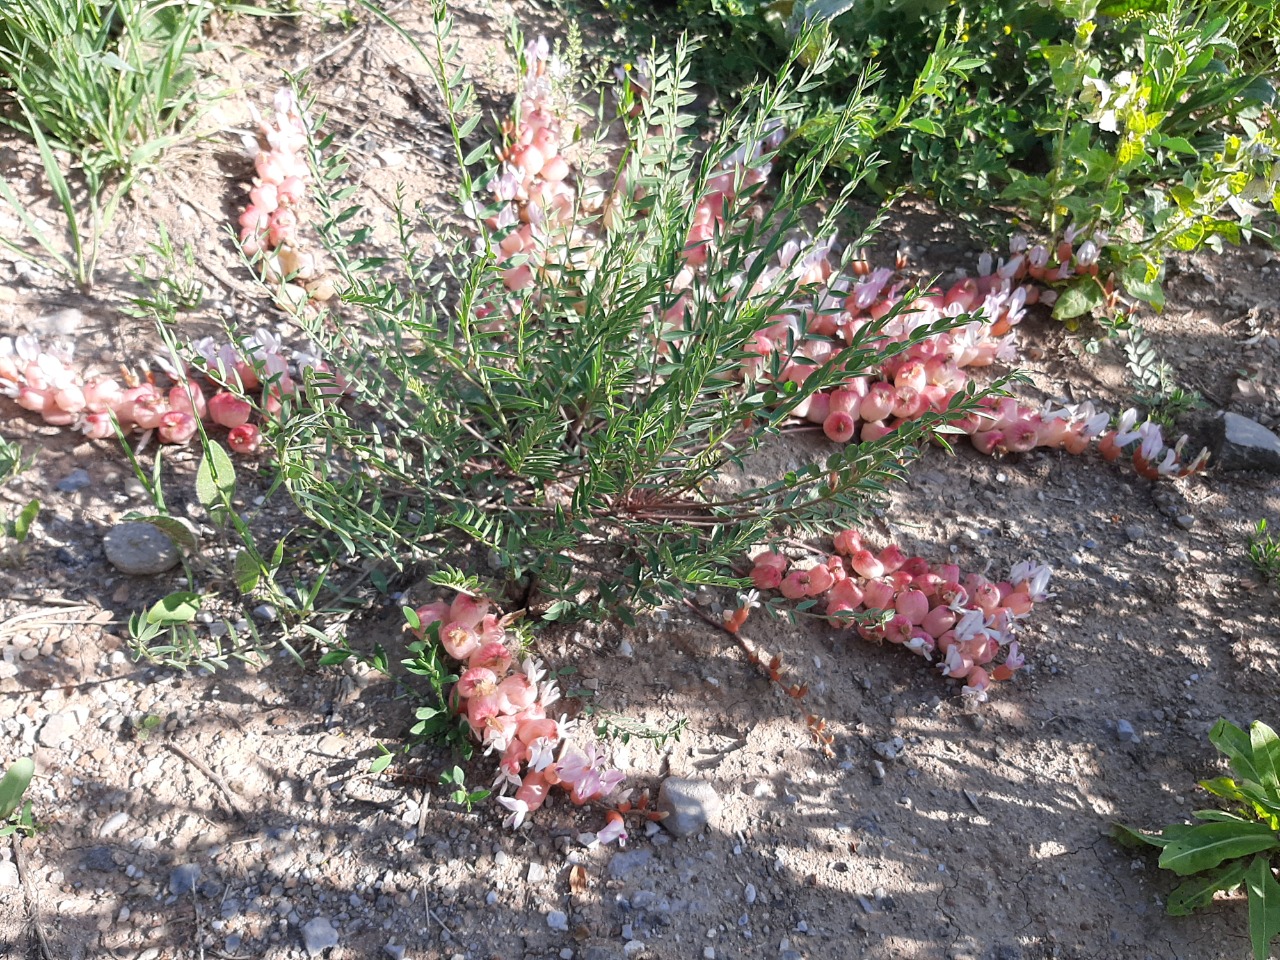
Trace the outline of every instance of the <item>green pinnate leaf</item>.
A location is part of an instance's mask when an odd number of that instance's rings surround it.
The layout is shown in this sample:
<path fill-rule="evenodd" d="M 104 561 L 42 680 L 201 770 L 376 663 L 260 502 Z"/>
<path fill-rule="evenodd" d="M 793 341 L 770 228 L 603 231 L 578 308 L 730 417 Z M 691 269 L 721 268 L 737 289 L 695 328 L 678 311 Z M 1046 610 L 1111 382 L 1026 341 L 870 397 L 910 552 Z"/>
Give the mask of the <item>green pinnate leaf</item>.
<path fill-rule="evenodd" d="M 210 440 L 205 454 L 197 471 L 195 486 L 197 497 L 206 510 L 221 506 L 230 501 L 234 495 L 236 486 L 235 468 L 225 449 L 217 441 Z"/>

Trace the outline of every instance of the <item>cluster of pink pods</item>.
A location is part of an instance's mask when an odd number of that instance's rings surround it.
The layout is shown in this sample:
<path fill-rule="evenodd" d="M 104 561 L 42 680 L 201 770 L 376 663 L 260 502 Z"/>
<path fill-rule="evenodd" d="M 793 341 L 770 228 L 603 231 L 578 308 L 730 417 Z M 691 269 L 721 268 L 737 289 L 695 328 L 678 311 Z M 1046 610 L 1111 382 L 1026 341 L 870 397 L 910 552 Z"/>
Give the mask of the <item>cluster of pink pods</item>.
<path fill-rule="evenodd" d="M 555 679 L 548 679 L 542 662 L 528 656 L 517 664 L 500 617 L 489 612 L 489 602 L 461 593 L 450 603 L 434 602 L 415 610 L 421 625 L 412 631 L 422 640 L 429 625 L 437 624 L 439 642 L 448 656 L 459 663 L 460 676 L 453 689 L 451 707 L 464 717 L 474 737 L 490 752 L 501 755 L 496 787 L 504 792 L 514 786 L 514 793 L 497 799 L 510 812 L 505 824 L 515 828 L 544 804 L 554 786 L 563 788 L 577 806 L 615 795 L 624 775 L 609 766 L 598 743 L 591 739 L 581 748 L 565 740 L 571 725 L 563 716 L 554 720 L 546 711 L 561 698 Z M 627 839 L 621 815 L 611 814 L 605 827 L 596 836 L 601 843 Z"/>
<path fill-rule="evenodd" d="M 197 434 L 199 418 L 230 428 L 228 443 L 237 453 L 257 453 L 261 440 L 259 428 L 249 423 L 250 404 L 222 391 L 209 398 L 199 384 L 182 373 L 174 376 L 174 384 L 166 389 L 148 381 L 132 386 L 106 374 L 87 378 L 70 363 L 71 349 L 55 347 L 45 351 L 34 336 L 0 339 L 0 391 L 13 398 L 23 408 L 40 414 L 49 425 L 75 427 L 93 440 L 115 437 L 115 422 L 124 430 L 154 431 L 162 443 L 185 444 Z"/>
<path fill-rule="evenodd" d="M 253 155 L 256 173 L 248 205 L 239 218 L 241 245 L 249 257 L 262 256 L 261 266 L 265 276 L 274 282 L 291 279 L 302 286 L 308 299 L 329 300 L 335 293 L 332 281 L 321 272 L 317 255 L 311 251 L 301 235 L 298 208 L 305 196 L 310 172 L 303 154 L 307 144 L 307 129 L 296 99 L 291 90 L 283 89 L 274 96 L 275 122 L 270 124 L 254 111 L 266 148 L 256 139 L 246 139 L 246 145 Z"/>
<path fill-rule="evenodd" d="M 554 108 L 552 79 L 564 69 L 543 37 L 525 47 L 525 72 L 517 107 L 512 117 L 504 122 L 504 146 L 500 151 L 501 171 L 492 184 L 493 197 L 503 205 L 497 214 L 485 221 L 488 229 L 494 232 L 503 269 L 503 285 L 512 293 L 533 287 L 547 247 L 549 235 L 573 222 L 577 192 L 567 180 L 571 169 L 563 154 L 560 113 Z"/>
<path fill-rule="evenodd" d="M 123 431 L 153 431 L 162 444 L 186 444 L 198 433 L 198 421 L 228 429 L 227 445 L 237 453 L 252 455 L 260 451 L 262 439 L 260 428 L 250 421 L 255 407 L 240 394 L 262 389 L 261 409 L 274 418 L 282 414 L 282 398 L 296 394 L 300 380 L 307 376 L 309 386 L 325 395 L 340 396 L 346 385 L 316 355 L 295 350 L 289 360 L 279 339 L 267 330 L 260 330 L 236 345 L 205 338 L 191 345 L 195 371 L 180 361 L 159 361 L 172 384 L 162 388 L 149 378 L 131 384 L 106 374 L 87 376 L 72 364 L 70 346 L 42 347 L 37 337 L 0 338 L 0 391 L 26 409 L 40 414 L 50 425 L 74 427 L 92 439 L 114 438 L 116 422 Z"/>
<path fill-rule="evenodd" d="M 922 557 L 908 557 L 894 544 L 878 552 L 871 550 L 856 531 L 846 530 L 835 536 L 836 553 L 807 568 L 792 568 L 787 556 L 769 550 L 754 557 L 750 577 L 758 589 L 777 589 L 790 600 L 825 598 L 824 612 L 835 627 L 853 624 L 860 636 L 869 641 L 897 643 L 928 660 L 939 657 L 938 667 L 943 676 L 964 680 L 963 695 L 985 701 L 991 682 L 1010 679 L 1025 663 L 1015 636 L 1018 622 L 1030 614 L 1034 604 L 1047 598 L 1050 569 L 1030 562 L 1015 565 L 1008 580 L 995 583 L 978 574 L 963 575 L 957 566 L 948 564 L 934 566 Z M 880 616 L 853 618 L 859 611 L 876 613 Z"/>

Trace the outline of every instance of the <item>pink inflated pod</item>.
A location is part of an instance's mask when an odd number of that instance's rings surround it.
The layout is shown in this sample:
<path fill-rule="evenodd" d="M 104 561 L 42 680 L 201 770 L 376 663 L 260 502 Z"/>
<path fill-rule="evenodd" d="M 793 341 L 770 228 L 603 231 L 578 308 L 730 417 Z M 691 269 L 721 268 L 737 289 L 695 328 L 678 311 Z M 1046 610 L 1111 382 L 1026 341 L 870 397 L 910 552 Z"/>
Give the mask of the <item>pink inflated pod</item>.
<path fill-rule="evenodd" d="M 955 678 L 962 678 L 967 676 L 974 667 L 972 659 L 965 657 L 961 651 L 960 645 L 952 644 L 945 650 L 945 657 L 939 665 L 940 670 L 944 676 Z M 941 642 L 938 651 L 942 650 Z"/>
<path fill-rule="evenodd" d="M 861 549 L 853 552 L 850 556 L 850 565 L 859 576 L 870 579 L 881 577 L 885 574 L 884 564 L 870 550 Z"/>
<path fill-rule="evenodd" d="M 863 423 L 860 432 L 860 440 L 865 443 L 871 443 L 879 440 L 893 432 L 894 427 L 882 421 L 868 421 Z"/>
<path fill-rule="evenodd" d="M 505 641 L 505 632 L 500 619 L 496 614 L 487 613 L 474 629 L 480 638 L 483 644 Z"/>
<path fill-rule="evenodd" d="M 112 377 L 96 377 L 86 382 L 83 388 L 86 404 L 86 408 L 89 412 L 98 413 L 109 411 L 123 402 L 123 392 L 118 382 Z"/>
<path fill-rule="evenodd" d="M 1009 452 L 1023 453 L 1028 452 L 1036 447 L 1039 441 L 1039 424 L 1036 419 L 1018 419 L 1003 431 L 1003 447 Z"/>
<path fill-rule="evenodd" d="M 481 643 L 479 636 L 474 632 L 471 625 L 456 620 L 452 620 L 440 629 L 440 637 L 441 643 L 447 653 L 456 660 L 465 660 L 480 647 Z"/>
<path fill-rule="evenodd" d="M 827 560 L 825 565 L 831 573 L 834 582 L 839 582 L 849 578 L 848 570 L 843 557 L 838 555 L 830 555 Z"/>
<path fill-rule="evenodd" d="M 1090 440 L 1078 427 L 1074 426 L 1066 433 L 1064 438 L 1063 447 L 1067 452 L 1073 455 L 1079 455 L 1085 452 L 1088 448 Z"/>
<path fill-rule="evenodd" d="M 852 618 L 848 615 L 856 611 L 856 607 L 844 600 L 838 599 L 832 594 L 828 594 L 827 600 L 824 609 L 829 624 L 833 627 L 838 628 L 849 625 Z"/>
<path fill-rule="evenodd" d="M 489 604 L 487 600 L 476 598 L 464 593 L 459 593 L 450 604 L 450 620 L 458 622 L 473 630 L 478 627 L 485 616 L 489 611 Z"/>
<path fill-rule="evenodd" d="M 895 599 L 895 608 L 900 615 L 906 618 L 914 626 L 921 626 L 929 611 L 929 600 L 922 592 L 909 588 L 900 592 Z"/>
<path fill-rule="evenodd" d="M 565 180 L 570 175 L 570 167 L 563 157 L 557 154 L 550 157 L 544 164 L 541 173 L 544 179 L 550 182 L 557 183 Z"/>
<path fill-rule="evenodd" d="M 471 667 L 464 671 L 457 682 L 456 688 L 460 696 L 466 699 L 492 696 L 498 690 L 498 678 L 494 672 L 485 667 Z"/>
<path fill-rule="evenodd" d="M 775 589 L 779 587 L 784 575 L 783 569 L 774 566 L 757 564 L 751 570 L 750 577 L 755 587 L 761 590 Z"/>
<path fill-rule="evenodd" d="M 932 570 L 929 563 L 925 558 L 918 556 L 913 556 L 905 559 L 900 568 L 913 577 L 919 577 L 928 573 Z"/>
<path fill-rule="evenodd" d="M 973 697 L 981 701 L 985 700 L 991 680 L 987 672 L 981 667 L 974 666 L 968 673 L 967 682 L 962 691 L 964 695 Z"/>
<path fill-rule="evenodd" d="M 883 628 L 883 635 L 889 642 L 897 644 L 905 644 L 911 639 L 915 626 L 910 622 L 909 618 L 901 614 L 896 614 L 890 618 Z"/>
<path fill-rule="evenodd" d="M 932 602 L 936 596 L 939 588 L 944 582 L 940 576 L 932 571 L 913 578 L 910 586 L 924 594 Z"/>
<path fill-rule="evenodd" d="M 860 417 L 867 421 L 881 421 L 890 415 L 897 401 L 896 389 L 891 383 L 879 382 L 872 385 L 868 388 L 867 395 L 863 398 L 860 409 Z"/>
<path fill-rule="evenodd" d="M 863 548 L 861 537 L 857 530 L 847 529 L 836 533 L 833 538 L 835 550 L 848 557 Z"/>
<path fill-rule="evenodd" d="M 939 603 L 952 608 L 968 605 L 969 595 L 965 587 L 955 581 L 947 581 L 939 587 L 937 598 Z"/>
<path fill-rule="evenodd" d="M 158 435 L 161 442 L 169 444 L 184 444 L 190 441 L 198 431 L 198 421 L 191 413 L 184 411 L 171 410 L 161 416 L 158 426 Z"/>
<path fill-rule="evenodd" d="M 880 552 L 878 559 L 886 573 L 893 573 L 899 570 L 904 566 L 908 559 L 902 550 L 895 544 L 891 544 Z"/>
<path fill-rule="evenodd" d="M 934 636 L 940 636 L 950 630 L 954 625 L 957 618 L 954 612 L 945 606 L 940 605 L 934 607 L 927 612 L 921 623 L 922 628 Z"/>
<path fill-rule="evenodd" d="M 805 589 L 805 596 L 819 596 L 827 592 L 836 581 L 825 564 L 820 563 L 805 572 L 808 577 L 808 585 Z"/>
<path fill-rule="evenodd" d="M 914 653 L 930 661 L 936 649 L 936 641 L 933 635 L 918 626 L 913 631 L 905 646 Z"/>
<path fill-rule="evenodd" d="M 261 431 L 255 424 L 245 423 L 232 428 L 229 432 L 227 438 L 228 445 L 232 451 L 242 455 L 255 455 L 260 451 L 262 442 Z"/>
<path fill-rule="evenodd" d="M 984 455 L 991 456 L 1003 450 L 1004 432 L 997 430 L 988 430 L 972 434 L 971 439 L 974 448 Z"/>
<path fill-rule="evenodd" d="M 1042 418 L 1037 426 L 1037 446 L 1053 448 L 1060 448 L 1065 446 L 1067 437 L 1070 432 L 1070 421 L 1065 417 L 1057 416 Z"/>
<path fill-rule="evenodd" d="M 538 687 L 532 683 L 524 673 L 514 673 L 503 679 L 498 685 L 497 693 L 500 712 L 505 713 L 515 713 L 528 707 L 538 698 Z"/>
<path fill-rule="evenodd" d="M 1034 603 L 1028 594 L 1020 589 L 1015 589 L 1004 597 L 1003 604 L 1013 617 L 1025 617 L 1031 612 Z"/>
<path fill-rule="evenodd" d="M 984 579 L 979 579 L 970 585 L 971 602 L 985 613 L 990 614 L 1000 605 L 1000 597 L 998 589 L 995 585 Z"/>
<path fill-rule="evenodd" d="M 780 582 L 779 589 L 785 598 L 795 600 L 808 596 L 809 580 L 807 571 L 793 571 L 785 576 Z"/>
<path fill-rule="evenodd" d="M 863 604 L 869 609 L 892 609 L 894 598 L 894 588 L 889 581 L 881 579 L 869 579 L 863 585 Z"/>
<path fill-rule="evenodd" d="M 22 408 L 31 412 L 43 414 L 46 409 L 53 406 L 51 391 L 47 388 L 38 388 L 25 384 L 19 386 L 15 401 Z"/>
<path fill-rule="evenodd" d="M 837 443 L 848 443 L 853 439 L 857 426 L 856 419 L 847 412 L 834 412 L 829 414 L 823 422 L 823 430 L 828 439 Z"/>
<path fill-rule="evenodd" d="M 102 440 L 109 439 L 115 436 L 115 430 L 111 411 L 91 411 L 83 414 L 77 424 L 78 429 L 89 439 Z"/>
<path fill-rule="evenodd" d="M 896 389 L 896 399 L 892 412 L 893 416 L 902 420 L 915 420 L 928 409 L 929 404 L 923 392 L 909 386 L 903 386 Z"/>
<path fill-rule="evenodd" d="M 445 621 L 449 614 L 449 604 L 442 602 L 435 602 L 420 606 L 414 610 L 419 620 L 419 627 L 411 631 L 420 639 L 424 638 L 427 627 L 432 623 Z"/>
<path fill-rule="evenodd" d="M 945 306 L 958 305 L 964 313 L 972 309 L 978 298 L 978 284 L 971 278 L 965 278 L 958 281 L 947 290 L 945 297 Z"/>
<path fill-rule="evenodd" d="M 125 391 L 125 402 L 121 405 L 129 407 L 133 421 L 141 430 L 149 430 L 157 428 L 163 415 L 168 412 L 167 400 L 154 386 L 147 384 L 137 388 L 136 394 L 129 404 L 129 395 L 132 391 Z"/>
<path fill-rule="evenodd" d="M 513 658 L 503 642 L 497 641 L 481 642 L 479 647 L 473 651 L 467 659 L 468 667 L 484 667 L 493 671 L 499 677 L 505 676 L 511 669 L 513 662 Z"/>
<path fill-rule="evenodd" d="M 817 424 L 824 424 L 830 413 L 830 394 L 821 391 L 809 396 L 809 404 L 803 416 L 808 421 Z"/>
<path fill-rule="evenodd" d="M 188 413 L 199 419 L 204 419 L 208 414 L 207 400 L 201 387 L 193 381 L 183 381 L 171 387 L 168 393 L 168 400 L 170 408 L 175 411 Z"/>
<path fill-rule="evenodd" d="M 864 590 L 851 578 L 847 578 L 834 583 L 829 593 L 829 603 L 834 602 L 845 606 L 849 609 L 856 610 L 864 601 Z"/>
<path fill-rule="evenodd" d="M 829 406 L 831 413 L 845 413 L 855 420 L 859 418 L 862 395 L 845 385 L 831 393 L 830 397 Z"/>
<path fill-rule="evenodd" d="M 898 388 L 909 387 L 916 391 L 922 390 L 928 384 L 926 364 L 918 360 L 912 360 L 901 365 L 894 375 L 894 385 Z"/>

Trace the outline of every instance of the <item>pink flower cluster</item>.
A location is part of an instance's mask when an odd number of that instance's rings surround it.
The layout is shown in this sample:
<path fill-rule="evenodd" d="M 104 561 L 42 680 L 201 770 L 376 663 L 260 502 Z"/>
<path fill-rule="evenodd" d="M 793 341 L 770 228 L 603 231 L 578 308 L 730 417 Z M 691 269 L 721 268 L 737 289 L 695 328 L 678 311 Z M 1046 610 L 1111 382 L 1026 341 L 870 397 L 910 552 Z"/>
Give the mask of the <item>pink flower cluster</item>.
<path fill-rule="evenodd" d="M 114 419 L 123 431 L 154 431 L 162 444 L 186 444 L 198 433 L 198 420 L 228 429 L 227 444 L 237 453 L 252 455 L 261 450 L 261 429 L 250 421 L 255 407 L 239 394 L 262 389 L 262 406 L 268 415 L 280 416 L 283 397 L 295 394 L 305 375 L 313 388 L 327 396 L 340 396 L 346 386 L 317 355 L 295 350 L 289 360 L 278 337 L 261 329 L 237 345 L 204 338 L 188 348 L 195 359 L 196 372 L 180 361 L 156 359 L 172 384 L 166 388 L 155 384 L 150 376 L 133 385 L 106 374 L 87 376 L 71 363 L 72 349 L 69 345 L 42 347 L 37 337 L 0 338 L 0 391 L 25 409 L 40 414 L 47 424 L 77 428 L 92 440 L 115 437 Z"/>
<path fill-rule="evenodd" d="M 270 124 L 254 111 L 266 149 L 255 139 L 247 139 L 246 144 L 253 157 L 257 174 L 250 192 L 250 202 L 239 218 L 241 245 L 247 256 L 263 255 L 262 268 L 264 275 L 271 281 L 292 279 L 303 285 L 310 300 L 328 300 L 335 294 L 332 281 L 321 273 L 318 258 L 301 236 L 298 209 L 305 196 L 311 173 L 302 154 L 307 144 L 307 128 L 296 99 L 291 90 L 281 89 L 274 98 L 275 122 Z"/>
<path fill-rule="evenodd" d="M 826 597 L 824 611 L 834 626 L 847 625 L 860 611 L 881 613 L 879 618 L 861 616 L 855 620 L 858 635 L 871 642 L 900 644 L 928 660 L 939 657 L 938 667 L 943 676 L 965 680 L 963 695 L 984 701 L 991 682 L 1010 679 L 1025 662 L 1016 639 L 1017 624 L 1030 614 L 1034 604 L 1048 598 L 1049 567 L 1028 563 L 1016 564 L 1007 581 L 993 582 L 978 574 L 963 575 L 955 564 L 932 565 L 922 557 L 908 557 L 894 544 L 878 552 L 871 550 L 856 531 L 848 530 L 835 535 L 836 553 L 810 567 L 792 569 L 789 559 L 771 550 L 754 557 L 750 577 L 758 589 L 776 589 L 791 600 Z"/>
<path fill-rule="evenodd" d="M 487 751 L 501 756 L 495 788 L 514 793 L 498 797 L 498 802 L 510 812 L 504 823 L 513 829 L 544 804 L 554 786 L 566 790 L 575 806 L 613 796 L 623 780 L 623 774 L 609 765 L 597 741 L 590 740 L 580 747 L 565 739 L 573 724 L 563 716 L 554 720 L 546 711 L 561 698 L 558 686 L 540 661 L 528 656 L 517 664 L 500 618 L 489 611 L 489 602 L 461 593 L 450 603 L 434 602 L 415 610 L 421 625 L 412 631 L 422 640 L 429 626 L 436 623 L 440 642 L 446 654 L 460 664 L 460 676 L 453 690 L 451 707 L 465 718 L 471 732 Z M 622 817 L 614 815 L 596 837 L 601 843 L 627 839 Z"/>
<path fill-rule="evenodd" d="M 551 234 L 572 222 L 576 204 L 576 190 L 567 181 L 571 168 L 562 153 L 561 119 L 553 101 L 553 79 L 565 70 L 557 58 L 553 57 L 545 37 L 528 44 L 525 50 L 526 67 L 517 109 L 504 125 L 506 145 L 500 152 L 501 170 L 491 185 L 494 198 L 503 205 L 497 214 L 486 221 L 486 226 L 498 236 L 498 246 L 504 267 L 503 281 L 507 291 L 518 292 L 533 286 Z"/>
<path fill-rule="evenodd" d="M 162 443 L 185 444 L 196 435 L 198 418 L 232 428 L 227 442 L 240 453 L 256 453 L 260 446 L 259 428 L 248 423 L 249 405 L 227 394 L 215 395 L 210 401 L 199 384 L 173 369 L 173 385 L 165 389 L 148 380 L 136 385 L 123 384 L 110 375 L 86 377 L 70 363 L 72 351 L 67 345 L 43 349 L 35 336 L 0 339 L 0 391 L 13 398 L 23 408 L 40 414 L 46 422 L 56 426 L 71 426 L 92 439 L 105 439 L 115 436 L 114 420 L 124 430 L 154 431 Z"/>

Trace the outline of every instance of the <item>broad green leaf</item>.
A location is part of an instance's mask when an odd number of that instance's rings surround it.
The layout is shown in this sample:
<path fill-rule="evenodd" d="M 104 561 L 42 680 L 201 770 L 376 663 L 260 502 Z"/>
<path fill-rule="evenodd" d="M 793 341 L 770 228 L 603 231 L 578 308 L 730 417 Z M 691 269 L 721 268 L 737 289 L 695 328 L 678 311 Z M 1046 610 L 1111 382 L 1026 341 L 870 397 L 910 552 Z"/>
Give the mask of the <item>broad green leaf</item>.
<path fill-rule="evenodd" d="M 29 534 L 31 526 L 40 511 L 40 502 L 36 499 L 32 499 L 23 508 L 13 523 L 13 536 L 20 542 L 24 542 Z"/>
<path fill-rule="evenodd" d="M 406 605 L 402 607 L 402 612 L 407 624 L 411 630 L 418 630 L 422 628 L 421 620 L 415 608 Z"/>
<path fill-rule="evenodd" d="M 234 496 L 236 484 L 235 469 L 230 457 L 217 441 L 209 440 L 207 452 L 202 459 L 197 472 L 195 486 L 198 500 L 207 510 L 222 505 Z"/>
<path fill-rule="evenodd" d="M 1195 810 L 1191 814 L 1199 820 L 1211 822 L 1251 823 L 1252 821 L 1233 813 L 1214 809 Z"/>
<path fill-rule="evenodd" d="M 323 655 L 318 662 L 322 666 L 330 666 L 339 665 L 351 658 L 355 654 L 350 650 L 333 650 Z"/>
<path fill-rule="evenodd" d="M 1254 960 L 1266 960 L 1270 955 L 1269 945 L 1280 931 L 1280 884 L 1274 878 L 1268 858 L 1260 856 L 1255 858 L 1246 873 L 1245 883 L 1248 896 L 1250 933 Z"/>
<path fill-rule="evenodd" d="M 1215 867 L 1226 860 L 1280 847 L 1280 839 L 1266 824 L 1217 822 L 1196 826 L 1184 837 L 1167 846 L 1160 857 L 1159 866 L 1185 876 Z"/>
<path fill-rule="evenodd" d="M 1246 802 L 1246 797 L 1240 789 L 1235 780 L 1225 777 L 1219 777 L 1199 782 L 1200 786 L 1210 793 L 1221 798 L 1237 802 Z"/>
<path fill-rule="evenodd" d="M 1273 729 L 1261 721 L 1254 721 L 1249 730 L 1253 764 L 1258 776 L 1258 782 L 1274 791 L 1280 789 L 1280 738 Z"/>
<path fill-rule="evenodd" d="M 166 625 L 192 622 L 199 611 L 202 600 L 198 594 L 190 592 L 176 592 L 161 599 L 148 611 L 146 618 L 149 623 Z"/>
<path fill-rule="evenodd" d="M 34 761 L 30 758 L 19 758 L 8 770 L 0 783 L 0 821 L 7 820 L 10 815 L 20 807 L 23 794 L 29 785 L 34 773 Z"/>
<path fill-rule="evenodd" d="M 1064 320 L 1073 319 L 1090 312 L 1103 302 L 1103 292 L 1099 284 L 1092 277 L 1082 279 L 1072 286 L 1061 292 L 1053 310 L 1053 319 Z"/>
<path fill-rule="evenodd" d="M 370 766 L 370 774 L 378 774 L 385 770 L 391 764 L 394 759 L 394 754 L 389 752 L 374 759 Z"/>
<path fill-rule="evenodd" d="M 931 119 L 923 117 L 919 117 L 909 122 L 908 126 L 914 129 L 932 136 L 941 136 L 945 135 L 945 129 L 942 125 Z"/>
<path fill-rule="evenodd" d="M 1231 889 L 1243 882 L 1246 871 L 1246 863 L 1242 860 L 1224 866 L 1203 876 L 1194 878 L 1180 885 L 1169 896 L 1167 903 L 1167 912 L 1173 916 L 1187 916 L 1195 910 L 1209 905 L 1213 898 L 1214 893 Z"/>
<path fill-rule="evenodd" d="M 1209 738 L 1212 744 L 1229 759 L 1231 767 L 1242 778 L 1259 782 L 1261 778 L 1253 761 L 1253 752 L 1251 736 L 1240 728 L 1224 719 L 1219 719 L 1210 731 Z"/>
<path fill-rule="evenodd" d="M 247 549 L 240 549 L 235 556 L 233 575 L 238 590 L 243 594 L 250 594 L 258 585 L 261 575 L 261 568 L 259 563 Z"/>
<path fill-rule="evenodd" d="M 1190 824 L 1172 824 L 1166 827 L 1158 834 L 1146 833 L 1122 824 L 1113 824 L 1113 835 L 1118 842 L 1127 847 L 1139 847 L 1147 845 L 1163 849 L 1184 836 L 1194 828 Z"/>

